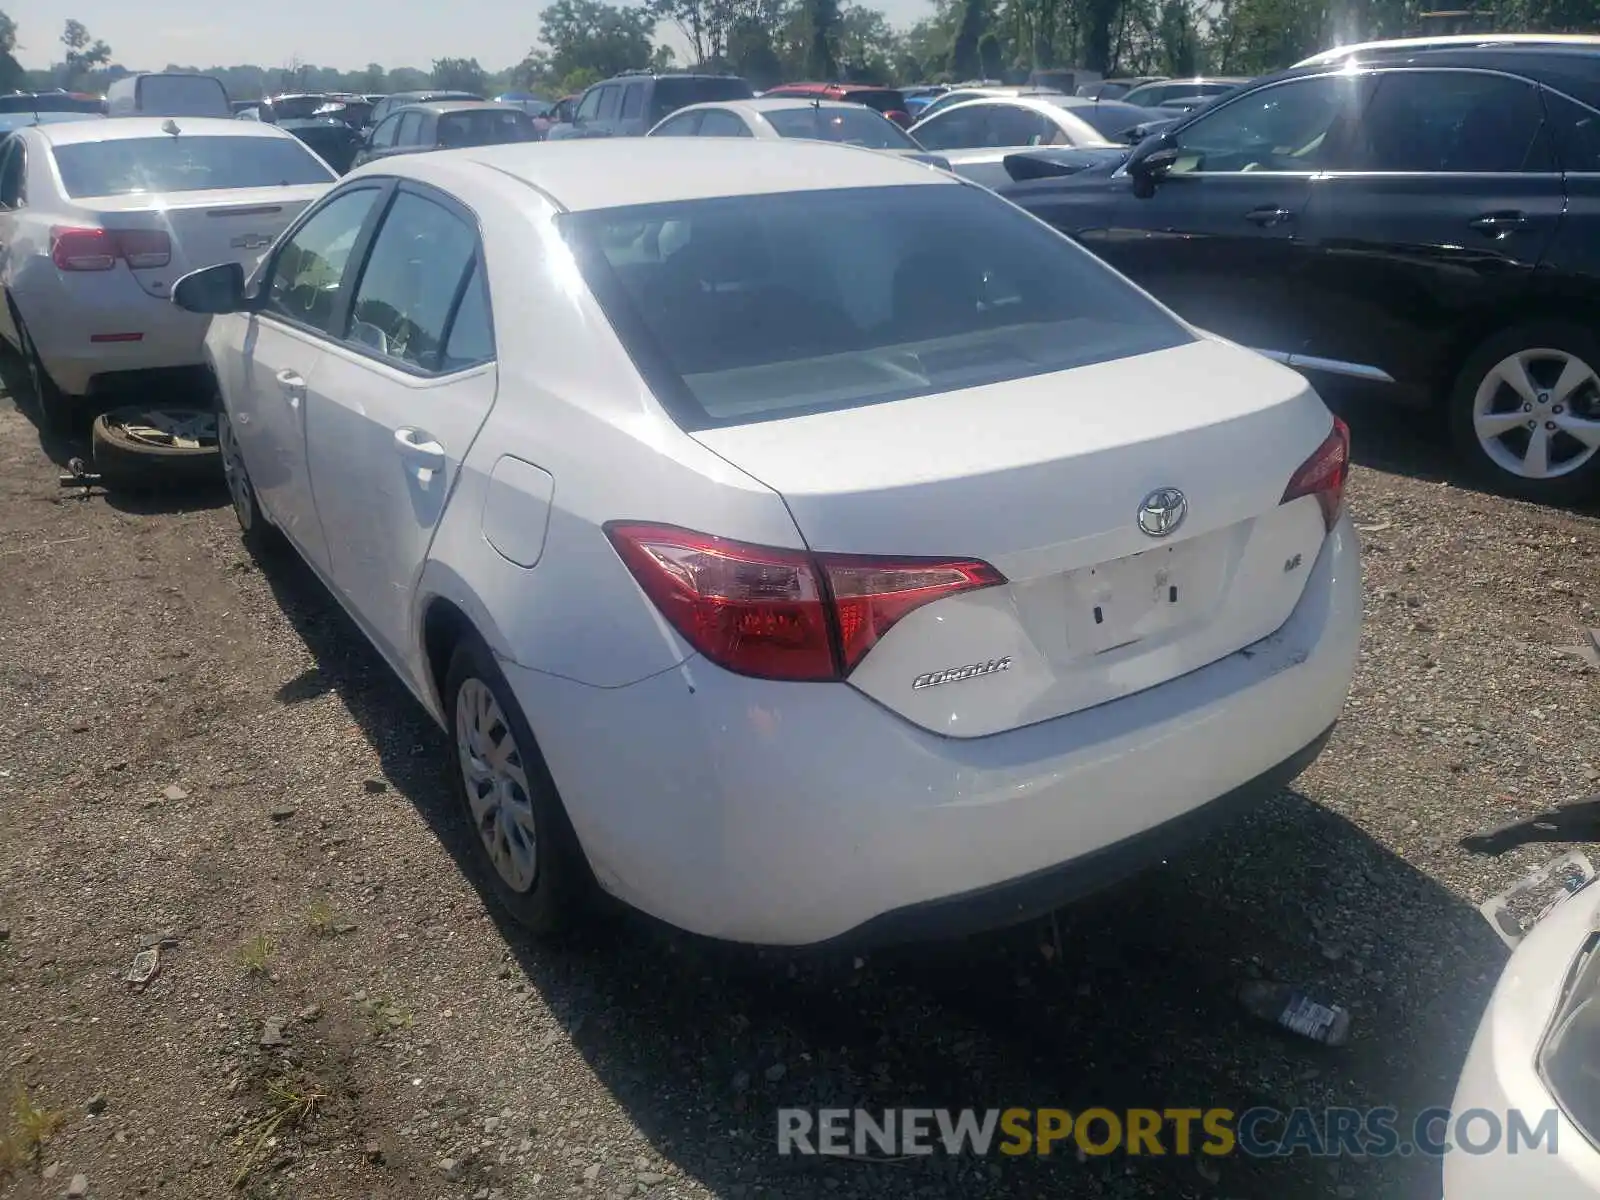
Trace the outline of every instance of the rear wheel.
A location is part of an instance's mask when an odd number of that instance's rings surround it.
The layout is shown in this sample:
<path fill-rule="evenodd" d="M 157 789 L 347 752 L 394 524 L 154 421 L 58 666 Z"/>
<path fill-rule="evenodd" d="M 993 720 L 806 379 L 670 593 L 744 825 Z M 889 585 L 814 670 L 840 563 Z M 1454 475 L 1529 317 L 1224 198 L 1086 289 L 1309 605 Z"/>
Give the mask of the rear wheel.
<path fill-rule="evenodd" d="M 80 413 L 81 404 L 78 398 L 69 395 L 56 384 L 43 363 L 29 331 L 13 304 L 12 317 L 18 332 L 20 350 L 28 375 L 41 427 L 52 434 L 70 434 Z"/>
<path fill-rule="evenodd" d="M 1489 340 L 1468 358 L 1452 391 L 1450 411 L 1451 433 L 1459 454 L 1474 473 L 1496 490 L 1538 502 L 1569 503 L 1594 495 L 1600 485 L 1600 340 L 1583 327 L 1559 322 L 1534 322 L 1503 331 Z"/>
<path fill-rule="evenodd" d="M 443 690 L 456 753 L 454 784 L 471 832 L 474 855 L 498 902 L 521 924 L 538 935 L 557 934 L 574 926 L 591 913 L 595 890 L 592 875 L 530 729 L 489 649 L 470 632 L 455 646 Z"/>

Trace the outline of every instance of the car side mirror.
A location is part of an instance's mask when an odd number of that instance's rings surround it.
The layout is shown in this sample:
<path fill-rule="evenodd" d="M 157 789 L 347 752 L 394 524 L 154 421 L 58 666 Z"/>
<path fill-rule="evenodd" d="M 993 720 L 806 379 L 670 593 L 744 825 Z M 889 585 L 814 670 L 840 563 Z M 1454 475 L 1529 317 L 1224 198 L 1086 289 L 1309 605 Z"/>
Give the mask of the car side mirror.
<path fill-rule="evenodd" d="M 172 289 L 171 298 L 174 304 L 189 312 L 214 315 L 244 311 L 250 307 L 245 291 L 245 274 L 243 266 L 237 262 L 226 262 L 190 272 L 179 279 Z"/>
<path fill-rule="evenodd" d="M 1140 198 L 1152 197 L 1160 181 L 1167 177 L 1181 156 L 1181 151 L 1166 138 L 1148 140 L 1140 145 L 1153 144 L 1154 148 L 1147 153 L 1137 154 L 1128 162 L 1127 171 L 1133 182 L 1134 194 Z"/>

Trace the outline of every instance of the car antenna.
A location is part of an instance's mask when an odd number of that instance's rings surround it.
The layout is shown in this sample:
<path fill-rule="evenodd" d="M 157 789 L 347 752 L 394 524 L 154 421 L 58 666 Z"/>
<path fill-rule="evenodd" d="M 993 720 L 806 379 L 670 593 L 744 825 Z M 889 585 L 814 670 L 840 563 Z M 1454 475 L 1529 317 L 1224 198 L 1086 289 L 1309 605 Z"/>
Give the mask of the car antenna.
<path fill-rule="evenodd" d="M 164 133 L 175 137 L 179 135 L 181 131 L 175 120 L 168 118 L 163 124 L 161 128 Z"/>

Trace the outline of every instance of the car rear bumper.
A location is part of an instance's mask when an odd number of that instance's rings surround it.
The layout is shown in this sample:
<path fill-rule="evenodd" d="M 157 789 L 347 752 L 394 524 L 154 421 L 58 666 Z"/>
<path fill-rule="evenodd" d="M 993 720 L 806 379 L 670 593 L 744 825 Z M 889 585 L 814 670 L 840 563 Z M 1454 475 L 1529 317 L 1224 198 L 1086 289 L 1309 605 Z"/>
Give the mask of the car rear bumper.
<path fill-rule="evenodd" d="M 776 683 L 737 677 L 698 659 L 625 688 L 594 688 L 505 664 L 601 885 L 632 905 L 694 932 L 743 942 L 800 945 L 850 938 L 876 940 L 964 930 L 1021 919 L 1109 882 L 1150 856 L 1159 857 L 1215 816 L 1271 793 L 1311 760 L 1343 707 L 1358 648 L 1361 602 L 1358 542 L 1347 517 L 1325 541 L 1298 607 L 1282 629 L 1245 650 L 1157 687 L 1067 716 L 984 738 L 950 739 L 920 729 L 845 685 Z"/>
<path fill-rule="evenodd" d="M 1571 967 L 1600 914 L 1600 885 L 1594 885 L 1561 904 L 1532 930 L 1511 957 L 1493 993 L 1470 1048 L 1451 1107 L 1457 1118 L 1473 1110 L 1488 1110 L 1508 1127 L 1513 1110 L 1519 1112 L 1528 1128 L 1536 1127 L 1555 1109 L 1554 1143 L 1513 1147 L 1508 1136 L 1481 1154 L 1456 1148 L 1443 1159 L 1443 1200 L 1494 1200 L 1522 1196 L 1539 1200 L 1579 1200 L 1600 1195 L 1600 1153 L 1560 1110 L 1536 1067 L 1536 1057 Z M 1480 1121 L 1474 1132 L 1481 1139 L 1485 1127 Z"/>
<path fill-rule="evenodd" d="M 68 394 L 79 395 L 95 390 L 94 381 L 102 375 L 201 365 L 204 360 L 202 350 L 210 318 L 179 309 L 168 300 L 147 294 L 123 267 L 110 271 L 83 274 L 87 283 L 74 279 L 69 287 L 31 288 L 16 297 L 41 360 L 55 383 Z M 102 339 L 139 334 L 138 340 L 106 340 Z"/>

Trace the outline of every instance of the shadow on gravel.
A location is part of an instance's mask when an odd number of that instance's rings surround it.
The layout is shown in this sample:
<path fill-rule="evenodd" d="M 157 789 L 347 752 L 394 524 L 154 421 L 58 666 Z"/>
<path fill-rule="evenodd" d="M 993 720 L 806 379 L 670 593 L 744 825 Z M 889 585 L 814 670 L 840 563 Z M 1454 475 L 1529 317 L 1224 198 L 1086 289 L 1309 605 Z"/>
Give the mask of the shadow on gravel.
<path fill-rule="evenodd" d="M 1438 1164 L 1420 1160 L 1214 1160 L 1094 1157 L 1059 1149 L 1051 1158 L 932 1158 L 875 1162 L 781 1157 L 775 1152 L 778 1107 L 1107 1107 L 1394 1106 L 1406 1114 L 1450 1101 L 1457 1072 L 1505 954 L 1476 911 L 1327 810 L 1291 791 L 1185 857 L 1043 922 L 961 942 L 878 951 L 864 961 L 828 954 L 758 950 L 713 943 L 629 914 L 561 947 L 533 944 L 483 896 L 517 962 L 603 1083 L 663 1155 L 722 1197 L 1137 1197 L 1281 1200 L 1323 1196 L 1386 1200 L 1438 1194 Z M 472 862 L 445 778 L 448 744 L 310 572 L 287 554 L 269 566 L 266 578 L 318 664 L 279 692 L 284 703 L 326 687 L 338 692 L 380 755 L 389 782 L 417 808 L 464 871 Z M 1294 982 L 1353 1009 L 1355 1039 L 1334 1052 L 1250 1021 L 1232 998 L 1238 982 L 1258 974 Z"/>

